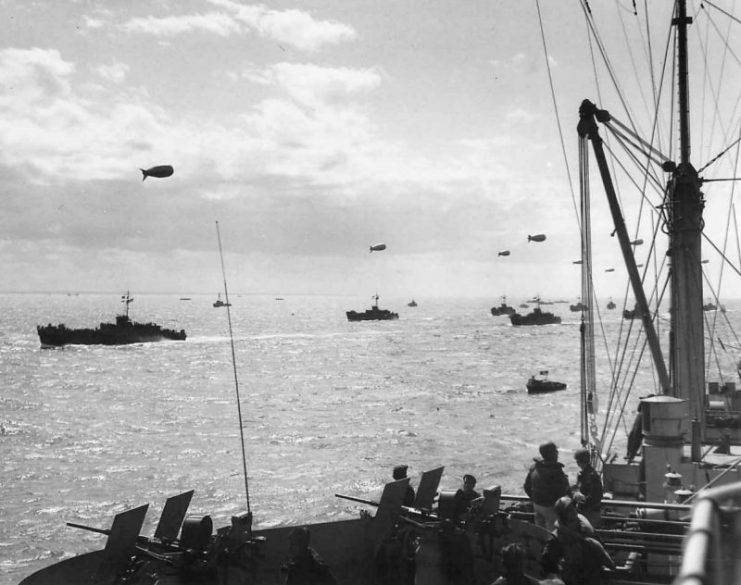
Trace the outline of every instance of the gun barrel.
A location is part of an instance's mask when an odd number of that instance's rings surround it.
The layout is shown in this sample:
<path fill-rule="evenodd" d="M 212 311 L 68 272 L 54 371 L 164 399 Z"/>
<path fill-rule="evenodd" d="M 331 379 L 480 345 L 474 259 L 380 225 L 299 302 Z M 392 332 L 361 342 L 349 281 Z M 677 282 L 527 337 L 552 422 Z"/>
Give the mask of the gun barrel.
<path fill-rule="evenodd" d="M 345 495 L 339 494 L 335 494 L 335 498 L 336 497 L 343 499 L 377 507 L 379 506 L 379 503 L 372 501 Z"/>
<path fill-rule="evenodd" d="M 106 535 L 110 535 L 110 530 L 102 529 L 74 523 L 70 522 L 67 522 L 66 525 L 75 528 L 77 528 L 97 533 Z"/>

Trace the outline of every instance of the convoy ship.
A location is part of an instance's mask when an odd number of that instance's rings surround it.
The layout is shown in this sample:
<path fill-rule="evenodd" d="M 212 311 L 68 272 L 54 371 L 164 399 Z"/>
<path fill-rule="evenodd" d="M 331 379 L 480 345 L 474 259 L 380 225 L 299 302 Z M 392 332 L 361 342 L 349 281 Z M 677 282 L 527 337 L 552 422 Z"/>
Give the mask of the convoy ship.
<path fill-rule="evenodd" d="M 125 313 L 116 316 L 115 323 L 101 323 L 97 328 L 69 328 L 65 324 L 37 326 L 37 330 L 42 348 L 50 348 L 73 344 L 92 345 L 119 345 L 154 342 L 165 340 L 176 340 L 181 341 L 186 339 L 186 332 L 181 329 L 180 331 L 164 328 L 154 323 L 138 323 L 131 320 L 129 316 L 129 305 L 135 300 L 127 293 L 122 296 L 122 301 L 125 305 Z"/>
<path fill-rule="evenodd" d="M 366 310 L 363 312 L 358 312 L 353 310 L 345 312 L 348 321 L 382 320 L 394 320 L 399 318 L 398 313 L 385 309 L 379 309 L 378 304 L 379 297 L 377 294 L 372 297 L 374 302 L 371 308 Z"/>

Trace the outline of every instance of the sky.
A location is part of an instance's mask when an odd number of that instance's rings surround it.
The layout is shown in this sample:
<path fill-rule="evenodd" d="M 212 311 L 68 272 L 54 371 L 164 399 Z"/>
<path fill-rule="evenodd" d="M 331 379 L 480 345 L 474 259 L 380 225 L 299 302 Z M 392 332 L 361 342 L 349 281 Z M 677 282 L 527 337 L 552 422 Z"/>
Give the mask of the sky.
<path fill-rule="evenodd" d="M 0 0 L 0 183 L 0 265 L 4 271 L 0 291 L 216 293 L 222 285 L 216 227 L 218 221 L 230 291 L 263 294 L 315 294 L 394 297 L 542 297 L 575 299 L 579 294 L 579 230 L 549 80 L 552 75 L 572 175 L 576 175 L 576 122 L 579 102 L 596 96 L 583 13 L 577 1 L 431 0 L 319 0 L 254 3 L 231 0 L 132 0 L 124 2 Z M 628 0 L 593 9 L 607 41 L 626 42 L 623 20 L 634 15 Z M 141 169 L 166 164 L 175 167 L 172 177 L 142 179 Z M 636 67 L 624 51 L 614 64 L 618 74 Z M 618 254 L 614 239 L 601 253 L 606 267 Z M 623 286 L 603 275 L 605 292 L 618 295 Z M 529 234 L 547 234 L 546 242 L 528 242 Z M 371 253 L 368 246 L 383 242 L 388 249 Z M 539 10 L 549 51 L 544 51 Z"/>

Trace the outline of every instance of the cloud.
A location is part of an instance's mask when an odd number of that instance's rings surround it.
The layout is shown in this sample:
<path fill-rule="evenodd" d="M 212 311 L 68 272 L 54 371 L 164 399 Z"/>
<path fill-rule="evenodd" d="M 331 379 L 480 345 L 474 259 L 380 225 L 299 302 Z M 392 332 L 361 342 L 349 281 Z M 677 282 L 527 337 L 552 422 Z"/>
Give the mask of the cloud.
<path fill-rule="evenodd" d="M 167 120 L 165 113 L 144 102 L 144 98 L 133 91 L 112 93 L 97 102 L 75 91 L 74 81 L 76 68 L 74 64 L 63 59 L 57 50 L 35 49 L 9 49 L 0 51 L 0 74 L 9 88 L 0 98 L 0 162 L 26 169 L 34 182 L 66 178 L 83 168 L 87 178 L 108 178 L 120 174 L 129 162 L 130 145 L 136 143 L 138 148 L 148 143 L 146 137 L 156 134 Z M 114 66 L 106 70 L 109 75 L 123 72 L 123 67 Z"/>
<path fill-rule="evenodd" d="M 42 95 L 60 96 L 69 93 L 70 89 L 68 78 L 75 70 L 75 65 L 62 59 L 59 51 L 36 48 L 30 49 L 21 49 L 9 48 L 0 52 L 0 69 L 3 73 L 2 77 L 4 86 L 6 90 L 0 98 L 4 104 L 19 102 L 23 99 L 35 99 Z"/>
<path fill-rule="evenodd" d="M 125 79 L 127 74 L 130 69 L 128 65 L 121 63 L 115 63 L 111 65 L 101 65 L 95 68 L 96 73 L 106 80 L 118 84 L 122 83 Z"/>
<path fill-rule="evenodd" d="M 305 64 L 281 62 L 262 70 L 247 72 L 246 76 L 251 80 L 258 83 L 278 86 L 286 90 L 291 97 L 301 104 L 309 106 L 340 101 L 352 94 L 373 90 L 381 84 L 381 76 L 377 71 L 370 69 L 333 68 L 312 64 Z"/>
<path fill-rule="evenodd" d="M 225 37 L 240 31 L 242 27 L 231 17 L 217 11 L 205 14 L 196 14 L 176 16 L 169 16 L 161 18 L 151 16 L 131 19 L 123 25 L 124 30 L 134 33 L 141 33 L 159 36 L 171 37 L 196 31 L 208 32 Z"/>
<path fill-rule="evenodd" d="M 254 5 L 247 5 L 228 0 L 209 0 L 211 4 L 223 10 L 196 14 L 170 15 L 163 17 L 149 16 L 132 18 L 122 25 L 123 29 L 128 32 L 169 38 L 194 32 L 205 32 L 224 37 L 241 34 L 255 33 L 264 38 L 283 44 L 290 45 L 300 50 L 313 52 L 327 45 L 333 45 L 354 40 L 357 35 L 356 31 L 348 25 L 332 20 L 318 20 L 305 11 L 295 9 L 283 10 L 272 10 L 260 4 Z M 98 19 L 86 18 L 86 26 L 91 27 L 100 27 L 104 24 Z"/>
<path fill-rule="evenodd" d="M 402 235 L 408 250 L 445 249 L 467 234 L 489 230 L 494 216 L 481 213 L 481 207 L 499 209 L 508 198 L 510 171 L 491 161 L 506 160 L 511 145 L 498 141 L 462 141 L 445 156 L 431 158 L 405 142 L 386 140 L 357 98 L 378 87 L 382 79 L 378 71 L 283 63 L 250 73 L 253 79 L 280 91 L 250 105 L 227 126 L 182 114 L 174 117 L 151 100 L 146 92 L 129 88 L 78 83 L 77 67 L 54 50 L 0 51 L 0 77 L 13 80 L 20 93 L 0 96 L 0 173 L 6 185 L 4 209 L 14 210 L 0 221 L 3 232 L 16 239 L 38 238 L 77 248 L 104 247 L 126 250 L 196 248 L 212 244 L 208 235 L 200 239 L 194 236 L 218 209 L 222 217 L 244 218 L 237 247 L 290 255 L 326 228 L 326 237 L 308 253 L 330 253 L 357 239 L 369 240 L 391 231 Z M 172 163 L 176 170 L 172 180 L 140 182 L 138 166 Z M 115 77 L 126 71 L 111 65 L 97 71 Z M 169 222 L 176 209 L 178 221 Z"/>
<path fill-rule="evenodd" d="M 83 15 L 83 21 L 85 26 L 90 29 L 97 29 L 104 28 L 105 24 L 104 20 L 86 15 Z"/>
<path fill-rule="evenodd" d="M 257 31 L 260 35 L 278 42 L 289 44 L 299 49 L 309 51 L 315 51 L 326 45 L 333 45 L 354 40 L 357 36 L 356 32 L 351 26 L 335 21 L 314 19 L 308 12 L 294 9 L 280 11 L 268 9 L 263 5 L 245 5 L 229 0 L 209 0 L 211 4 L 225 8 L 233 13 L 235 19 L 241 22 L 249 29 Z"/>
<path fill-rule="evenodd" d="M 173 117 L 138 90 L 74 84 L 76 65 L 64 60 L 57 51 L 36 49 L 21 51 L 13 49 L 0 52 L 0 77 L 12 81 L 16 90 L 0 97 L 0 162 L 27 172 L 33 182 L 86 181 L 124 179 L 140 166 L 163 163 L 175 165 L 177 177 L 193 180 L 194 192 L 231 199 L 238 190 L 221 184 L 242 184 L 242 192 L 259 192 L 264 185 L 282 184 L 285 195 L 321 187 L 325 197 L 354 198 L 375 190 L 380 198 L 391 200 L 401 192 L 432 188 L 436 192 L 471 181 L 481 185 L 503 171 L 487 162 L 505 157 L 506 146 L 463 144 L 446 161 L 432 160 L 412 150 L 406 143 L 384 140 L 363 107 L 350 99 L 379 86 L 382 77 L 375 70 L 338 68 L 282 63 L 252 74 L 253 78 L 284 90 L 287 96 L 271 96 L 250 106 L 227 127 L 186 116 Z M 123 66 L 110 65 L 97 71 L 114 79 L 126 73 Z"/>
<path fill-rule="evenodd" d="M 505 116 L 506 120 L 513 122 L 520 123 L 526 123 L 534 121 L 540 118 L 541 116 L 525 109 L 520 107 L 515 107 L 508 110 Z"/>

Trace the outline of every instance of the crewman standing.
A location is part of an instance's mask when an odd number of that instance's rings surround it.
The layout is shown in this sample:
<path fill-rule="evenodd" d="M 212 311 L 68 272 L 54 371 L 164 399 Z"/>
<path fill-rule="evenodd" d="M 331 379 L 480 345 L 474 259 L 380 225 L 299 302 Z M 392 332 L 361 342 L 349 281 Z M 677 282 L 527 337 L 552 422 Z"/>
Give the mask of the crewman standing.
<path fill-rule="evenodd" d="M 569 494 L 569 481 L 563 470 L 563 465 L 558 460 L 558 450 L 556 445 L 549 441 L 539 446 L 540 458 L 534 458 L 534 462 L 527 475 L 523 486 L 524 490 L 533 503 L 535 515 L 535 524 L 552 532 L 555 525 L 556 515 L 554 509 L 554 505 L 559 498 Z"/>

